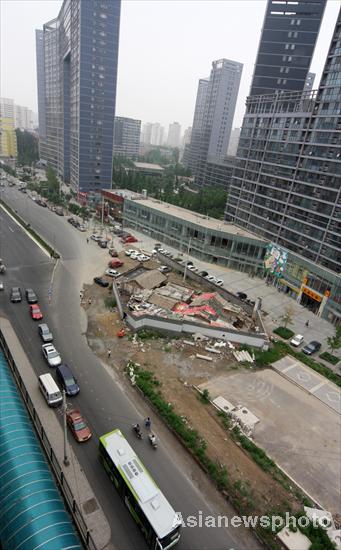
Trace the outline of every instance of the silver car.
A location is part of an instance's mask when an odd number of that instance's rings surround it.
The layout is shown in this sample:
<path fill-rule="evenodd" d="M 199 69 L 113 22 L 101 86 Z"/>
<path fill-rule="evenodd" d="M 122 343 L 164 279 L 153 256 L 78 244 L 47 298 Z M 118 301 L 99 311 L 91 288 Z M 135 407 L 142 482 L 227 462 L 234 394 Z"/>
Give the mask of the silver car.
<path fill-rule="evenodd" d="M 50 367 L 56 367 L 60 365 L 61 363 L 61 357 L 54 346 L 54 345 L 50 344 L 46 344 L 42 345 L 42 351 L 45 359 Z"/>

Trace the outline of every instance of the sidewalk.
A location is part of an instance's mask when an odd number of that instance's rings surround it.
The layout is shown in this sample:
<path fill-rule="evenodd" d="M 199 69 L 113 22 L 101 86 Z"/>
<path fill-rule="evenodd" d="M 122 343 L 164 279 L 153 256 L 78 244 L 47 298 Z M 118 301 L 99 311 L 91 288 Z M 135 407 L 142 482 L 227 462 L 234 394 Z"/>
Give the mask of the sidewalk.
<path fill-rule="evenodd" d="M 68 451 L 69 466 L 63 466 L 64 450 L 63 443 L 63 430 L 57 419 L 60 409 L 54 410 L 49 408 L 45 402 L 38 387 L 37 376 L 32 367 L 9 321 L 4 318 L 0 318 L 1 328 L 24 383 L 40 419 L 43 423 L 45 432 L 51 444 L 53 443 L 53 450 L 63 470 L 64 475 L 72 490 L 74 498 L 82 511 L 83 516 L 95 544 L 98 549 L 114 550 L 115 548 L 111 541 L 111 531 L 110 526 L 80 465 L 70 445 L 68 445 Z"/>

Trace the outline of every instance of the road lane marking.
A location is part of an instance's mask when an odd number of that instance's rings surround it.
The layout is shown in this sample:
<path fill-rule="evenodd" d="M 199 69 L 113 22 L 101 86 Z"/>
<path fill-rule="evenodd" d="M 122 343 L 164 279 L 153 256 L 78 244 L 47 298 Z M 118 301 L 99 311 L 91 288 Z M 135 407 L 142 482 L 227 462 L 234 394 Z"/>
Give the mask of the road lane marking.
<path fill-rule="evenodd" d="M 8 225 L 9 230 L 13 233 L 14 233 L 14 229 L 9 226 Z"/>
<path fill-rule="evenodd" d="M 28 232 L 11 214 L 2 204 L 0 204 L 0 208 L 11 218 L 14 223 L 20 227 L 23 231 L 42 251 L 46 256 L 50 257 L 50 255 L 48 251 Z"/>

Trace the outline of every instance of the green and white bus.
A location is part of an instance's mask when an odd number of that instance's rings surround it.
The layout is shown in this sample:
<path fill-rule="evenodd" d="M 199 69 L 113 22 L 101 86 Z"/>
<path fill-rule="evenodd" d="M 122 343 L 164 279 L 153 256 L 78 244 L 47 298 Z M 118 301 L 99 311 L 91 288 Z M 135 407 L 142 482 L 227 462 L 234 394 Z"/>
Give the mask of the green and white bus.
<path fill-rule="evenodd" d="M 176 513 L 165 497 L 120 430 L 116 429 L 99 438 L 99 457 L 111 480 L 122 497 L 130 512 L 142 531 L 149 547 L 154 550 L 168 550 L 177 544 L 180 538 L 181 521 Z"/>

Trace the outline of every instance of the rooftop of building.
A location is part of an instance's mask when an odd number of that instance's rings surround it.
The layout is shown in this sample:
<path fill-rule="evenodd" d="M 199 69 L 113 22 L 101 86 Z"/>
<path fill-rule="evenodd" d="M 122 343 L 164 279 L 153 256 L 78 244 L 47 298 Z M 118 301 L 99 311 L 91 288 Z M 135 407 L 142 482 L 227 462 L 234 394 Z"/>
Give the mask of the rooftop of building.
<path fill-rule="evenodd" d="M 135 162 L 133 163 L 136 168 L 142 170 L 148 170 L 163 171 L 164 169 L 163 167 L 157 164 L 140 162 Z"/>
<path fill-rule="evenodd" d="M 101 193 L 105 193 L 106 196 L 110 195 L 115 196 L 119 196 L 124 198 L 131 199 L 137 198 L 142 196 L 142 195 L 130 190 L 126 189 L 103 189 Z"/>
<path fill-rule="evenodd" d="M 214 230 L 250 238 L 255 239 L 261 242 L 266 242 L 266 240 L 259 236 L 227 222 L 206 216 L 180 207 L 154 199 L 144 198 L 137 198 L 135 199 L 138 204 L 155 210 L 159 212 L 173 216 L 185 221 L 198 225 L 203 228 Z"/>

